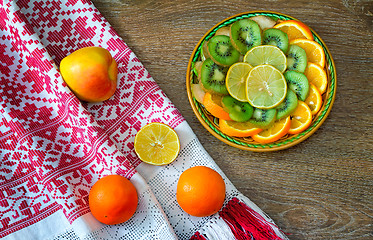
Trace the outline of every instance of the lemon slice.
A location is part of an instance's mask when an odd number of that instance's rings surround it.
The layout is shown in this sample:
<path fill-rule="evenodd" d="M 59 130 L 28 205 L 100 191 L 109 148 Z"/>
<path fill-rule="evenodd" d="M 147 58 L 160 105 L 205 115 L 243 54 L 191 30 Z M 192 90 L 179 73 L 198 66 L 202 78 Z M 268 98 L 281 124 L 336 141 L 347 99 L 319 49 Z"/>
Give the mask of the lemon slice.
<path fill-rule="evenodd" d="M 234 64 L 229 68 L 229 69 L 226 76 L 226 86 L 229 93 L 232 97 L 238 100 L 243 102 L 247 102 L 246 93 L 246 80 L 249 73 L 252 68 L 253 67 L 249 64 L 244 62 L 238 62 Z"/>
<path fill-rule="evenodd" d="M 269 109 L 275 107 L 281 103 L 284 99 L 286 95 L 287 90 L 287 86 L 285 78 L 281 72 L 276 68 L 271 65 L 260 65 L 253 67 L 249 74 L 246 83 L 246 94 L 248 102 L 254 107 L 262 109 Z"/>
<path fill-rule="evenodd" d="M 278 47 L 271 45 L 262 45 L 254 47 L 246 53 L 243 59 L 243 61 L 248 63 L 255 67 L 256 66 L 264 64 L 268 64 L 273 66 L 283 73 L 286 70 L 287 66 L 287 59 L 285 55 L 282 50 L 281 51 Z"/>
<path fill-rule="evenodd" d="M 179 152 L 180 148 L 180 144 L 179 139 L 177 134 L 171 127 L 167 125 L 162 123 L 155 122 L 146 125 L 139 130 L 135 137 L 134 145 L 135 151 L 139 158 L 144 162 L 154 165 L 163 165 L 168 164 L 175 160 Z"/>

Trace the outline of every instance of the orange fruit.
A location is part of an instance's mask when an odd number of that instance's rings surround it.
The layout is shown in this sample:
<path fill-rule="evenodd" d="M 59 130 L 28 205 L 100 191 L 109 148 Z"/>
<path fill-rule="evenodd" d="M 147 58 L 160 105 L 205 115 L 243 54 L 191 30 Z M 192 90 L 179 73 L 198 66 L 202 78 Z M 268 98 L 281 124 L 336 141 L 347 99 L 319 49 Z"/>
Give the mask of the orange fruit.
<path fill-rule="evenodd" d="M 304 73 L 309 81 L 311 83 L 315 85 L 318 89 L 321 94 L 322 94 L 326 91 L 328 79 L 327 81 L 327 75 L 324 69 L 317 64 L 310 62 L 308 62 L 307 66 Z"/>
<path fill-rule="evenodd" d="M 287 134 L 291 124 L 290 116 L 287 117 L 279 120 L 274 123 L 274 125 L 267 129 L 259 133 L 252 136 L 253 139 L 258 142 L 263 144 L 268 143 L 274 142 L 278 140 Z"/>
<path fill-rule="evenodd" d="M 321 68 L 324 68 L 325 64 L 325 53 L 321 45 L 316 42 L 312 40 L 306 39 L 294 39 L 289 42 L 289 44 L 294 44 L 302 48 L 306 51 L 307 57 L 307 61 L 310 62 L 318 64 Z"/>
<path fill-rule="evenodd" d="M 138 203 L 138 198 L 136 189 L 132 183 L 126 178 L 122 176 L 118 175 L 108 175 L 98 180 L 92 187 L 89 193 L 89 205 L 91 212 L 96 219 L 102 223 L 110 225 L 122 223 L 130 219 L 134 214 L 136 210 Z"/>
<path fill-rule="evenodd" d="M 321 108 L 322 104 L 322 97 L 319 91 L 315 85 L 311 83 L 310 84 L 310 89 L 309 94 L 305 101 L 305 102 L 309 107 L 311 111 L 312 115 L 316 115 Z"/>
<path fill-rule="evenodd" d="M 134 144 L 135 151 L 139 158 L 144 162 L 154 165 L 163 165 L 168 164 L 174 161 L 178 155 L 180 148 L 180 142 L 177 133 L 169 126 L 162 123 L 154 122 L 146 125 L 139 130 L 135 137 Z"/>
<path fill-rule="evenodd" d="M 303 23 L 299 21 L 293 20 L 285 20 L 287 21 L 282 21 L 282 22 L 275 25 L 274 28 L 279 29 L 288 34 L 289 41 L 293 39 L 301 38 L 313 40 L 314 39 L 311 31 L 308 26 Z"/>
<path fill-rule="evenodd" d="M 291 118 L 291 125 L 289 130 L 289 134 L 296 134 L 301 132 L 308 128 L 308 127 L 312 122 L 312 113 L 310 109 L 306 103 L 298 100 L 298 106 L 290 116 Z"/>
<path fill-rule="evenodd" d="M 242 122 L 228 121 L 221 119 L 219 121 L 219 126 L 222 133 L 229 135 L 227 136 L 238 137 L 248 137 L 258 133 L 262 131 L 262 129 L 256 127 L 251 124 L 252 123 L 246 122 Z"/>
<path fill-rule="evenodd" d="M 196 166 L 186 170 L 180 175 L 177 186 L 177 191 L 176 195 L 177 201 L 181 208 L 187 213 L 193 216 L 200 217 L 209 216 L 219 211 L 223 205 L 225 197 L 225 183 L 221 175 L 211 168 L 203 166 Z"/>
<path fill-rule="evenodd" d="M 208 92 L 207 91 L 203 99 L 203 104 L 207 111 L 217 118 L 227 120 L 231 120 L 228 113 L 223 108 L 221 102 L 222 96 L 214 94 L 212 94 Z"/>

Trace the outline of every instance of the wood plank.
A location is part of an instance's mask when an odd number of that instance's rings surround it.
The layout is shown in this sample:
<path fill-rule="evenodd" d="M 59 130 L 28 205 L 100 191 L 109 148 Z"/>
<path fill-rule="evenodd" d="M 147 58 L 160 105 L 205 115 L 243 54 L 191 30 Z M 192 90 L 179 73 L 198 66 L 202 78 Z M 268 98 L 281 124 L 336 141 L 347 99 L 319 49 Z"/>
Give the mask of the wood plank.
<path fill-rule="evenodd" d="M 373 129 L 372 101 L 373 63 L 372 55 L 373 43 L 373 5 L 371 0 L 360 1 L 356 0 L 329 1 L 321 0 L 309 1 L 301 0 L 287 1 L 283 0 L 245 1 L 241 0 L 225 1 L 163 1 L 93 0 L 94 4 L 134 52 L 155 80 L 184 116 L 208 152 L 237 188 L 271 216 L 284 232 L 289 233 L 289 239 L 373 239 L 373 139 L 371 133 Z M 310 138 L 296 146 L 279 152 L 263 153 L 254 153 L 233 148 L 219 141 L 205 130 L 194 115 L 187 98 L 185 83 L 187 64 L 193 49 L 205 32 L 223 19 L 235 14 L 251 10 L 271 10 L 291 15 L 306 23 L 318 33 L 331 51 L 337 70 L 337 94 L 333 108 L 327 120 Z"/>

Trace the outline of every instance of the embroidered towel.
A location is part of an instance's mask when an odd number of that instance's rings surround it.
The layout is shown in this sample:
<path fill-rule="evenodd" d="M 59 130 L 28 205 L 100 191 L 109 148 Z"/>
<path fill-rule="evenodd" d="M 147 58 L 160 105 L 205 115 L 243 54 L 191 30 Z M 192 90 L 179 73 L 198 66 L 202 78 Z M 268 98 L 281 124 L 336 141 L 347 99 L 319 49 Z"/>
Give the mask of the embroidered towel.
<path fill-rule="evenodd" d="M 9 239 L 206 239 L 287 239 L 270 218 L 245 196 L 238 192 L 203 148 L 187 123 L 172 103 L 157 85 L 138 59 L 89 0 L 23 0 L 17 1 L 3 0 L 0 6 L 0 87 L 0 238 Z M 117 90 L 112 98 L 100 103 L 81 103 L 71 92 L 62 79 L 58 69 L 60 61 L 71 52 L 86 46 L 98 46 L 108 49 L 117 62 L 119 71 Z M 227 187 L 224 208 L 213 216 L 200 218 L 187 215 L 178 205 L 175 197 L 177 180 L 183 171 L 195 165 L 204 165 L 213 168 L 223 176 Z M 99 179 L 107 174 L 119 174 L 129 178 L 138 190 L 139 204 L 135 215 L 125 223 L 111 226 L 102 224 L 93 218 L 88 208 L 88 195 L 90 187 Z M 133 149 L 134 136 L 141 127 L 153 121 L 166 123 L 176 130 L 181 140 L 181 150 L 177 160 L 165 166 L 153 166 L 140 162 Z"/>

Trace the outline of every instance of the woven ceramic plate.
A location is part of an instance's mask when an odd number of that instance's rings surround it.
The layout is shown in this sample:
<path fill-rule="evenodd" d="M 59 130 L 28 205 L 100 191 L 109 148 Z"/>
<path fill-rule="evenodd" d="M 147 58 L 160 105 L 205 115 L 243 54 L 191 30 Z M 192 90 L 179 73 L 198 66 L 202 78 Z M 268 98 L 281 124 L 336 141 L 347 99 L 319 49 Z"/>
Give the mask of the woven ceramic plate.
<path fill-rule="evenodd" d="M 193 96 L 191 90 L 191 83 L 199 83 L 196 75 L 193 71 L 194 63 L 201 60 L 200 56 L 203 42 L 211 38 L 219 28 L 229 25 L 236 21 L 246 18 L 248 18 L 259 15 L 264 15 L 272 18 L 275 20 L 285 20 L 296 19 L 290 16 L 275 12 L 261 11 L 253 11 L 239 14 L 228 18 L 219 23 L 212 28 L 203 36 L 194 49 L 189 61 L 187 70 L 186 83 L 189 101 L 195 114 L 204 127 L 213 135 L 222 141 L 230 145 L 241 149 L 260 152 L 269 151 L 275 151 L 285 149 L 295 145 L 303 141 L 312 135 L 323 123 L 327 117 L 332 107 L 335 97 L 337 80 L 334 62 L 328 49 L 318 34 L 310 28 L 314 36 L 314 40 L 320 44 L 323 48 L 326 56 L 326 64 L 325 68 L 328 78 L 328 86 L 326 91 L 322 96 L 323 100 L 323 104 L 320 110 L 313 118 L 312 124 L 304 131 L 298 134 L 292 135 L 288 134 L 276 142 L 265 144 L 261 144 L 255 141 L 250 137 L 245 138 L 239 137 L 231 137 L 222 133 L 219 128 L 219 120 L 211 115 Z"/>

